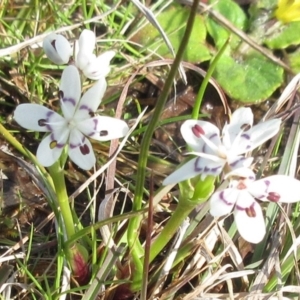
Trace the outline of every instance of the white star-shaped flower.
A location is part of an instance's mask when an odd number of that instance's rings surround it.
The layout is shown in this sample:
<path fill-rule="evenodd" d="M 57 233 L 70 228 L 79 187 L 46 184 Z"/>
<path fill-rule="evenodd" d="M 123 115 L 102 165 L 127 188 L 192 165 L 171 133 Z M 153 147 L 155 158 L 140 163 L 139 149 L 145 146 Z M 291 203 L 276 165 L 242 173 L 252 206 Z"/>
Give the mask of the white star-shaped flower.
<path fill-rule="evenodd" d="M 202 180 L 208 175 L 218 176 L 225 166 L 230 170 L 235 168 L 248 167 L 251 165 L 253 158 L 246 158 L 242 155 L 254 149 L 269 139 L 277 133 L 280 127 L 281 119 L 273 119 L 256 125 L 252 127 L 253 123 L 253 115 L 250 108 L 239 108 L 233 114 L 230 123 L 225 125 L 222 131 L 222 135 L 220 135 L 220 130 L 214 125 L 206 121 L 190 120 L 185 121 L 181 127 L 181 133 L 188 146 L 194 151 L 190 153 L 196 156 L 171 174 L 163 181 L 163 185 L 174 184 L 191 178 L 201 174 Z"/>
<path fill-rule="evenodd" d="M 226 175 L 226 179 L 229 179 L 229 185 L 226 189 L 215 192 L 210 199 L 210 212 L 212 216 L 217 217 L 226 215 L 234 211 L 234 218 L 240 235 L 246 240 L 252 243 L 259 243 L 263 238 L 266 232 L 264 219 L 261 207 L 255 199 L 262 201 L 292 203 L 300 200 L 300 181 L 292 177 L 283 175 L 274 175 L 259 180 L 255 180 L 255 175 L 252 170 L 245 168 L 240 168 L 231 172 Z"/>
<path fill-rule="evenodd" d="M 96 57 L 93 52 L 95 48 L 96 40 L 96 35 L 91 31 L 86 29 L 82 31 L 82 32 L 79 38 L 75 43 L 75 48 L 74 61 L 75 65 L 86 77 L 90 79 L 97 80 L 102 77 L 106 77 L 110 71 L 110 63 L 111 59 L 115 56 L 115 51 L 107 51 Z M 43 47 L 46 54 L 49 59 L 56 64 L 67 64 L 69 61 L 73 53 L 72 47 L 70 45 L 69 41 L 63 36 L 55 33 L 51 33 L 44 39 L 43 43 Z"/>
<path fill-rule="evenodd" d="M 71 160 L 81 168 L 87 170 L 93 167 L 96 161 L 92 146 L 88 138 L 91 138 L 100 141 L 106 141 L 122 137 L 126 135 L 129 129 L 126 123 L 122 120 L 106 116 L 94 116 L 96 111 L 106 90 L 106 82 L 104 78 L 98 80 L 81 98 L 81 85 L 79 72 L 75 66 L 67 66 L 62 75 L 59 93 L 62 113 L 63 116 L 41 105 L 35 104 L 22 104 L 17 107 L 14 113 L 14 117 L 17 123 L 25 128 L 36 131 L 49 133 L 41 142 L 37 151 L 37 160 L 44 166 L 51 166 L 54 162 L 58 160 L 65 146 L 68 145 L 68 153 Z"/>

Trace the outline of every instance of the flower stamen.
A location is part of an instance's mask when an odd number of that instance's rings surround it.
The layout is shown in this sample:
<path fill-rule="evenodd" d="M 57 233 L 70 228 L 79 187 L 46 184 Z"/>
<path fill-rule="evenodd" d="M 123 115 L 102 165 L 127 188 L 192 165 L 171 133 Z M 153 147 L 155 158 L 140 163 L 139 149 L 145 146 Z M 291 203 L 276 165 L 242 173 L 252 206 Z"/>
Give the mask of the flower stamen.
<path fill-rule="evenodd" d="M 85 155 L 89 154 L 90 152 L 90 150 L 87 144 L 85 144 L 79 147 L 82 154 Z"/>
<path fill-rule="evenodd" d="M 203 136 L 205 133 L 202 127 L 197 124 L 193 126 L 192 129 L 193 134 L 198 138 L 200 138 L 202 134 Z"/>
<path fill-rule="evenodd" d="M 269 192 L 267 198 L 269 201 L 274 202 L 278 202 L 280 199 L 280 195 L 278 193 L 274 192 Z"/>
<path fill-rule="evenodd" d="M 245 211 L 248 217 L 249 216 L 251 218 L 255 218 L 256 216 L 256 212 L 254 208 L 254 204 L 253 203 L 250 207 L 246 208 L 245 207 Z"/>
<path fill-rule="evenodd" d="M 57 145 L 58 144 L 56 140 L 52 141 L 51 141 L 50 145 L 50 149 L 54 149 Z"/>
<path fill-rule="evenodd" d="M 102 138 L 102 136 L 107 136 L 108 135 L 108 131 L 106 130 L 101 130 L 99 133 L 99 134 Z"/>
<path fill-rule="evenodd" d="M 47 125 L 47 120 L 45 119 L 41 119 L 39 120 L 38 121 L 38 125 L 42 127 Z"/>
<path fill-rule="evenodd" d="M 56 51 L 57 51 L 55 43 L 56 43 L 56 39 L 53 39 L 50 44 L 51 44 Z"/>
<path fill-rule="evenodd" d="M 252 125 L 248 124 L 244 123 L 246 124 L 241 125 L 240 129 L 243 131 L 246 131 L 250 129 L 252 127 L 250 126 Z"/>

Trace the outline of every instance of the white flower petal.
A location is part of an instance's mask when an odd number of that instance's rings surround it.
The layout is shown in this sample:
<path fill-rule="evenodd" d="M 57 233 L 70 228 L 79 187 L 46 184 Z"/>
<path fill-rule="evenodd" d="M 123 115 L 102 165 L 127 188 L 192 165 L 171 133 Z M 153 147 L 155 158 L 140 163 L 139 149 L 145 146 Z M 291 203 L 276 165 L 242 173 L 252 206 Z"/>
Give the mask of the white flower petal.
<path fill-rule="evenodd" d="M 259 243 L 264 237 L 266 232 L 264 219 L 261 208 L 259 205 L 251 196 L 247 191 L 242 192 L 244 193 L 240 193 L 237 202 L 234 212 L 234 216 L 237 227 L 240 234 L 246 241 L 253 243 Z"/>
<path fill-rule="evenodd" d="M 242 154 L 250 151 L 256 148 L 261 145 L 276 134 L 279 130 L 281 124 L 281 120 L 279 119 L 274 119 L 261 123 L 257 124 L 247 131 L 240 135 L 239 139 L 235 146 L 234 152 L 238 155 L 238 154 Z"/>
<path fill-rule="evenodd" d="M 111 69 L 110 64 L 111 59 L 115 56 L 115 51 L 108 51 L 103 53 L 96 58 L 92 59 L 90 58 L 83 67 L 82 70 L 85 76 L 90 79 L 95 80 L 102 78 L 107 76 Z"/>
<path fill-rule="evenodd" d="M 224 145 L 228 150 L 232 146 L 236 137 L 241 134 L 241 132 L 246 129 L 245 128 L 249 126 L 252 127 L 253 121 L 253 114 L 250 108 L 242 107 L 241 107 L 234 112 L 231 117 L 230 122 L 229 124 L 225 124 L 225 125 L 222 132 L 223 139 L 222 140 Z"/>
<path fill-rule="evenodd" d="M 46 54 L 49 59 L 56 64 L 60 65 L 61 64 L 67 64 L 72 54 L 72 50 L 70 44 L 66 38 L 64 36 L 53 33 L 51 34 L 50 34 L 44 39 L 43 43 L 43 47 Z"/>
<path fill-rule="evenodd" d="M 75 59 L 76 65 L 82 72 L 86 67 L 89 63 L 90 63 L 96 58 L 93 52 L 95 48 L 96 38 L 94 32 L 90 30 L 84 29 L 86 30 L 83 30 L 76 44 L 77 49 Z"/>
<path fill-rule="evenodd" d="M 79 131 L 75 129 L 71 131 L 69 143 L 69 156 L 72 161 L 82 169 L 86 170 L 90 170 L 95 164 L 96 160 L 92 146 L 89 140 Z"/>
<path fill-rule="evenodd" d="M 98 80 L 91 88 L 86 91 L 79 102 L 78 107 L 75 113 L 74 118 L 77 122 L 78 121 L 85 119 L 90 118 L 97 109 L 99 106 L 107 87 L 106 81 L 103 77 L 102 79 Z"/>
<path fill-rule="evenodd" d="M 237 200 L 239 194 L 239 190 L 230 188 L 228 188 L 223 190 L 215 192 L 210 199 L 210 214 L 215 217 L 219 217 L 230 213 L 232 210 Z"/>
<path fill-rule="evenodd" d="M 253 182 L 248 185 L 248 191 L 256 198 L 262 201 L 267 201 L 288 203 L 292 203 L 300 201 L 300 181 L 292 177 L 284 175 L 273 175 Z"/>
<path fill-rule="evenodd" d="M 225 175 L 224 178 L 225 179 L 227 179 L 231 177 L 240 177 L 251 181 L 255 181 L 255 174 L 252 170 L 248 168 L 245 168 L 241 167 L 243 168 L 238 168 L 233 170 Z"/>
<path fill-rule="evenodd" d="M 61 155 L 62 152 L 65 145 L 63 142 L 67 142 L 62 140 L 61 140 L 59 144 L 57 144 L 52 134 L 50 134 L 44 138 L 39 145 L 36 156 L 41 165 L 48 167 L 52 165 L 58 160 Z"/>
<path fill-rule="evenodd" d="M 234 156 L 232 157 L 228 157 L 227 160 L 228 165 L 234 170 L 240 168 L 249 168 L 251 165 L 253 161 L 253 157 L 246 157 L 248 158 L 241 156 Z"/>
<path fill-rule="evenodd" d="M 123 137 L 129 132 L 129 128 L 125 121 L 118 119 L 106 116 L 96 116 L 98 117 L 91 118 L 77 123 L 77 128 L 85 135 L 96 140 L 101 141 L 106 141 Z"/>
<path fill-rule="evenodd" d="M 207 154 L 203 152 L 188 152 L 184 154 L 189 155 L 193 155 L 195 156 L 204 158 L 212 162 L 217 162 L 219 165 L 219 163 L 223 165 L 226 163 L 226 159 L 220 158 L 222 157 L 215 155 L 217 154 Z"/>
<path fill-rule="evenodd" d="M 53 111 L 41 105 L 35 104 L 19 104 L 14 112 L 14 118 L 19 125 L 27 129 L 42 132 L 48 132 L 52 130 L 52 125 L 56 127 L 61 127 L 65 125 L 65 120 L 60 115 Z M 50 126 L 48 125 L 49 121 L 51 124 Z"/>
<path fill-rule="evenodd" d="M 203 179 L 208 175 L 218 176 L 222 170 L 224 163 L 219 161 L 220 162 L 213 162 L 207 159 L 200 157 L 196 157 L 186 163 L 180 167 L 172 173 L 167 177 L 164 180 L 162 184 L 164 185 L 175 184 L 182 181 L 192 178 L 200 174 L 205 175 L 201 178 Z"/>
<path fill-rule="evenodd" d="M 87 54 L 80 49 L 79 50 L 77 56 L 76 62 L 75 62 L 78 69 L 82 71 L 85 76 L 89 78 L 90 77 L 86 76 L 85 72 L 84 70 L 88 68 L 92 63 L 92 65 L 95 63 L 96 57 L 93 53 Z"/>
<path fill-rule="evenodd" d="M 78 104 L 81 94 L 81 85 L 80 76 L 78 70 L 75 66 L 71 65 L 65 68 L 63 72 L 59 89 L 60 89 L 61 105 L 62 110 L 63 114 L 66 119 L 71 119 L 73 116 Z"/>
<path fill-rule="evenodd" d="M 196 152 L 204 152 L 208 154 L 216 153 L 214 151 L 212 152 L 203 139 L 203 135 L 209 140 L 217 147 L 221 144 L 220 136 L 220 132 L 218 128 L 214 125 L 208 122 L 203 121 L 191 120 L 187 120 L 182 124 L 181 129 L 181 133 L 184 139 L 189 146 Z"/>
<path fill-rule="evenodd" d="M 94 51 L 96 42 L 96 37 L 94 32 L 90 30 L 84 29 L 80 35 L 78 42 L 80 52 L 81 51 L 83 51 L 83 53 L 90 54 Z"/>

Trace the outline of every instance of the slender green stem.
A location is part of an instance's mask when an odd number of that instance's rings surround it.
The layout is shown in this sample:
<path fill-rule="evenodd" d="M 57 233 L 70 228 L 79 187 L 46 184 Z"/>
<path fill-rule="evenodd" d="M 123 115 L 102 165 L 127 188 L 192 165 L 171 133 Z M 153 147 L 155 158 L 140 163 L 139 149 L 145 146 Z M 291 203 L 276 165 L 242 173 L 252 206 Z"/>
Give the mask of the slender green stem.
<path fill-rule="evenodd" d="M 68 199 L 68 197 L 66 189 L 65 178 L 63 170 L 60 165 L 59 160 L 52 165 L 52 166 L 48 168 L 51 176 L 53 180 L 57 197 L 57 200 L 59 205 L 63 220 L 68 239 L 72 237 L 75 233 L 75 231 L 72 213 Z"/>
<path fill-rule="evenodd" d="M 176 209 L 169 220 L 151 246 L 151 249 L 149 257 L 149 262 L 153 261 L 157 255 L 158 255 L 171 239 L 174 235 L 184 220 L 195 207 L 200 204 L 206 201 L 210 196 L 214 190 L 214 185 L 215 177 L 211 176 L 207 176 L 205 181 L 199 180 L 193 189 L 188 181 L 180 182 L 180 196 L 177 208 Z"/>
<path fill-rule="evenodd" d="M 35 166 L 37 166 L 40 171 L 41 171 L 51 187 L 53 188 L 53 184 L 52 180 L 49 176 L 49 175 L 43 166 L 41 166 L 34 155 L 28 150 L 19 142 L 15 139 L 11 133 L 0 123 L 0 132 L 3 137 L 8 142 L 18 151 L 23 155 L 28 158 L 33 162 Z"/>
<path fill-rule="evenodd" d="M 18 142 L 4 126 L 0 123 L 0 130 L 1 134 L 5 139 L 7 141 L 17 150 L 23 155 L 26 157 L 33 159 L 34 157 L 29 151 L 24 148 L 22 144 Z"/>
<path fill-rule="evenodd" d="M 217 63 L 224 52 L 228 44 L 229 40 L 227 40 L 222 47 L 218 52 L 211 62 L 207 72 L 203 80 L 196 98 L 192 113 L 192 118 L 197 120 L 199 116 L 200 108 L 202 103 L 203 97 L 210 79 L 215 68 Z"/>
<path fill-rule="evenodd" d="M 51 186 L 55 185 L 54 186 L 55 190 L 65 226 L 68 239 L 75 233 L 73 220 L 72 213 L 70 207 L 66 190 L 65 180 L 64 173 L 60 166 L 59 162 L 57 162 L 48 169 L 53 180 L 50 180 L 49 176 L 46 176 Z M 22 154 L 27 157 L 31 159 L 40 169 L 44 174 L 44 175 L 48 175 L 44 167 L 41 166 L 37 161 L 34 155 L 26 149 L 8 132 L 4 126 L 0 122 L 0 131 L 3 137 L 16 149 Z"/>
<path fill-rule="evenodd" d="M 168 77 L 166 80 L 164 87 L 157 101 L 152 118 L 149 123 L 147 130 L 145 132 L 141 145 L 141 149 L 139 157 L 137 174 L 137 178 L 134 201 L 133 204 L 133 210 L 139 210 L 142 206 L 143 192 L 146 173 L 146 169 L 149 147 L 152 139 L 153 133 L 156 127 L 168 97 L 169 92 L 171 88 L 181 60 L 187 45 L 192 30 L 195 17 L 196 17 L 198 4 L 199 0 L 194 0 L 191 9 L 185 32 L 176 56 Z M 139 224 L 140 218 L 134 218 L 129 221 L 128 234 L 128 244 L 131 250 L 133 261 L 135 268 L 134 273 L 135 275 L 133 281 L 135 283 L 141 282 L 143 266 L 140 256 L 140 244 L 138 240 Z M 132 289 L 135 289 L 134 285 Z"/>
<path fill-rule="evenodd" d="M 196 203 L 190 202 L 190 206 L 186 204 L 188 203 L 179 201 L 178 205 L 176 209 L 170 218 L 165 225 L 163 229 L 157 238 L 156 238 L 151 246 L 151 250 L 149 259 L 149 263 L 153 261 L 156 257 L 163 249 L 166 245 L 171 239 L 177 231 L 179 227 L 182 223 L 184 220 L 195 207 Z"/>

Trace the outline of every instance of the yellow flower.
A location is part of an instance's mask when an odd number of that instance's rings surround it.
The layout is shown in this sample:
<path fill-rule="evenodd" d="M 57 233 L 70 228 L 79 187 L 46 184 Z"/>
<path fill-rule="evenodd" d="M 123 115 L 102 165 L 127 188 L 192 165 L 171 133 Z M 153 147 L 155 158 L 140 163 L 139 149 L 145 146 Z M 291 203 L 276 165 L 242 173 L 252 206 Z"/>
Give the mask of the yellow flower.
<path fill-rule="evenodd" d="M 279 20 L 284 23 L 287 23 L 295 21 L 300 21 L 300 0 L 278 0 L 278 6 L 275 12 L 275 17 Z"/>

